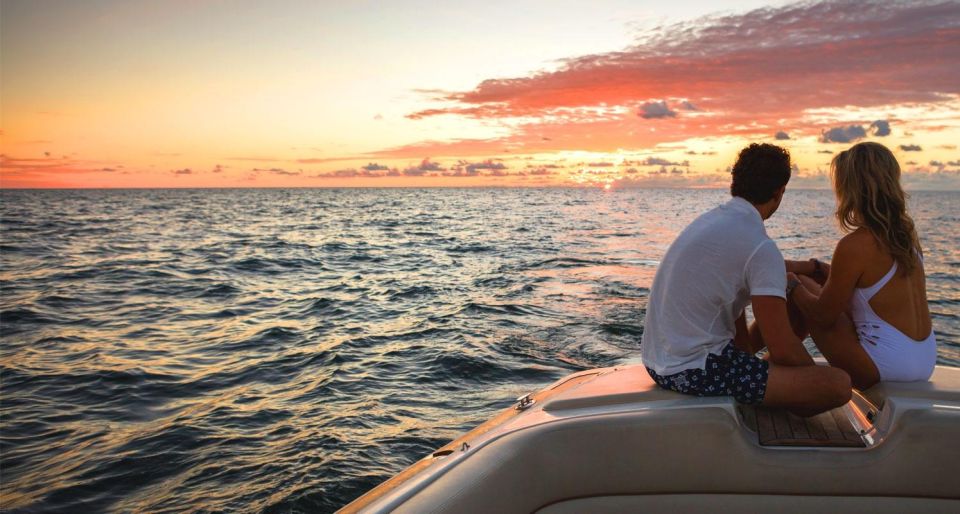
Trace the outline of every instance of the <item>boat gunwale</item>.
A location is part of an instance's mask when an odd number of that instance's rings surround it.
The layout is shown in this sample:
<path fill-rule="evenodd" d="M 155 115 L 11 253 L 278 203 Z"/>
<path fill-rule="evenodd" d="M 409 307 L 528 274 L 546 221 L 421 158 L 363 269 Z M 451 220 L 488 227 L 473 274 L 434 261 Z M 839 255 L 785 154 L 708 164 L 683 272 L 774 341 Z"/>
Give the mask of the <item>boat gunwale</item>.
<path fill-rule="evenodd" d="M 396 508 L 446 474 L 465 459 L 481 449 L 503 438 L 528 429 L 545 427 L 587 418 L 601 418 L 640 412 L 698 408 L 720 409 L 727 413 L 741 430 L 741 435 L 763 451 L 784 452 L 868 452 L 880 447 L 888 439 L 890 428 L 906 411 L 935 409 L 941 407 L 960 410 L 960 401 L 952 401 L 939 398 L 924 398 L 914 393 L 901 397 L 895 393 L 885 397 L 869 433 L 871 438 L 866 447 L 764 447 L 750 437 L 755 434 L 737 412 L 737 403 L 730 397 L 682 397 L 642 401 L 624 396 L 621 401 L 568 408 L 550 409 L 547 399 L 572 390 L 603 376 L 632 367 L 632 365 L 589 370 L 568 375 L 531 395 L 535 402 L 533 409 L 521 410 L 509 407 L 480 425 L 428 455 L 347 505 L 338 512 L 349 513 L 371 510 L 387 512 Z M 871 399 L 864 395 L 857 395 L 873 407 Z M 431 472 L 423 473 L 435 464 L 439 465 Z M 885 425 L 885 429 L 877 430 L 880 424 Z"/>

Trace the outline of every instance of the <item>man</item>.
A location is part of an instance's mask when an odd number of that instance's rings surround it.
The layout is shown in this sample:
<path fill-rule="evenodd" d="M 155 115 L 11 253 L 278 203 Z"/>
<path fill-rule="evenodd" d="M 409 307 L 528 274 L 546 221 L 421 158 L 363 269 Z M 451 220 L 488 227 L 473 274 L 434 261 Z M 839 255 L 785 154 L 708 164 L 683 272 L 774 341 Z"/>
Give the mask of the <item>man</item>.
<path fill-rule="evenodd" d="M 775 243 L 767 236 L 763 222 L 777 211 L 790 177 L 791 164 L 788 151 L 770 144 L 752 144 L 741 151 L 732 170 L 731 200 L 697 218 L 681 232 L 667 251 L 656 274 L 650 294 L 642 343 L 642 358 L 652 378 L 663 388 L 699 396 L 728 395 L 743 403 L 785 407 L 806 417 L 845 404 L 851 397 L 850 377 L 841 369 L 816 365 L 791 327 L 786 301 L 787 278 L 785 262 Z M 744 309 L 751 303 L 756 321 L 748 329 Z M 754 356 L 764 345 L 769 351 L 768 361 Z"/>

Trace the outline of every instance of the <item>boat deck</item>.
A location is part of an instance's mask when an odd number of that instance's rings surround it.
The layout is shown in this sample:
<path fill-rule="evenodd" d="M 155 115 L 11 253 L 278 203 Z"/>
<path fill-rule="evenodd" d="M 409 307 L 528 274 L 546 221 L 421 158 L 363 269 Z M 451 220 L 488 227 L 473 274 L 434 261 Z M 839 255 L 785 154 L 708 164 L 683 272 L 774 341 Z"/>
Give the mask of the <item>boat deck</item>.
<path fill-rule="evenodd" d="M 738 409 L 746 425 L 758 435 L 758 441 L 761 446 L 773 447 L 780 446 L 811 447 L 857 447 L 862 448 L 866 446 L 861 436 L 841 407 L 809 418 L 803 418 L 795 415 L 782 408 L 772 408 L 759 406 L 739 405 Z"/>

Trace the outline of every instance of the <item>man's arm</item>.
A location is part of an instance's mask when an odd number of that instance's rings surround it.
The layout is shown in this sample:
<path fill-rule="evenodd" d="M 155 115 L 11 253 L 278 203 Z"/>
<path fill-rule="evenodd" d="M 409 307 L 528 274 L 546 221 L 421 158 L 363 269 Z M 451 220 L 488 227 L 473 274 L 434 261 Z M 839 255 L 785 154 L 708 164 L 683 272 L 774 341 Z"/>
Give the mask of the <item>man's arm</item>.
<path fill-rule="evenodd" d="M 815 266 L 812 261 L 805 261 L 785 260 L 786 271 L 801 275 L 813 275 Z"/>
<path fill-rule="evenodd" d="M 751 298 L 754 314 L 763 340 L 769 351 L 769 360 L 776 364 L 788 366 L 799 366 L 814 365 L 813 359 L 806 350 L 792 328 L 788 317 L 785 299 L 775 296 L 752 296 Z"/>

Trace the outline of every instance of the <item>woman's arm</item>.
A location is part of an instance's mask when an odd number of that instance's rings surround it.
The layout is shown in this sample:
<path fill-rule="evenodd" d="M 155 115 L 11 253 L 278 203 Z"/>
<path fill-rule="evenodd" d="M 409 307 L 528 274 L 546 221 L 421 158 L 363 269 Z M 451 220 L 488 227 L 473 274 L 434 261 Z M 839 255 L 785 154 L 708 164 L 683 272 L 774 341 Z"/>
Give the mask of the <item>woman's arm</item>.
<path fill-rule="evenodd" d="M 829 275 L 831 266 L 814 258 L 806 261 L 801 261 L 785 260 L 786 271 L 798 275 L 804 275 L 810 277 L 822 286 L 824 284 Z"/>
<path fill-rule="evenodd" d="M 818 297 L 802 285 L 796 287 L 791 295 L 792 299 L 808 321 L 821 327 L 829 327 L 835 324 L 840 315 L 848 309 L 851 296 L 863 270 L 862 244 L 858 242 L 859 236 L 851 234 L 842 239 L 838 244 L 833 257 L 831 271 Z"/>

